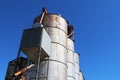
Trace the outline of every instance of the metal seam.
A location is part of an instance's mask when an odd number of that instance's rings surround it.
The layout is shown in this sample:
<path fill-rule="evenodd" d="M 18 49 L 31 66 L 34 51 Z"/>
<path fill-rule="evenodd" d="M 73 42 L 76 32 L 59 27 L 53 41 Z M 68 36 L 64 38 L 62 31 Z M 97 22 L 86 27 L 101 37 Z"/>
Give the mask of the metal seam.
<path fill-rule="evenodd" d="M 65 18 L 60 14 L 48 13 L 47 12 L 47 16 L 56 16 L 61 18 L 68 24 L 67 20 L 65 20 Z"/>
<path fill-rule="evenodd" d="M 79 66 L 79 63 L 75 62 L 74 63 L 74 64 L 78 64 Z"/>
<path fill-rule="evenodd" d="M 74 54 L 74 51 L 68 48 L 67 49 L 73 52 Z"/>
<path fill-rule="evenodd" d="M 55 61 L 63 64 L 68 68 L 67 64 L 63 62 L 57 60 L 49 59 L 44 59 L 41 61 L 46 61 L 47 60 L 51 61 Z"/>
<path fill-rule="evenodd" d="M 75 77 L 69 75 L 67 76 L 75 79 Z"/>
<path fill-rule="evenodd" d="M 60 45 L 67 49 L 67 47 L 62 44 L 57 42 L 51 41 L 51 43 L 55 43 Z"/>
<path fill-rule="evenodd" d="M 68 63 L 73 64 L 75 67 L 75 64 L 71 62 L 68 61 Z"/>
<path fill-rule="evenodd" d="M 62 31 L 66 34 L 68 33 L 66 32 L 62 29 L 57 27 L 51 26 L 47 26 L 49 25 L 45 26 L 45 28 L 50 28 L 48 27 L 52 28 L 56 28 Z"/>
<path fill-rule="evenodd" d="M 79 75 L 79 73 L 75 72 L 75 74 Z"/>
<path fill-rule="evenodd" d="M 51 43 L 55 43 L 60 45 L 67 49 L 68 50 L 72 51 L 74 55 L 75 52 L 72 50 L 68 48 L 62 44 L 54 41 L 51 41 Z"/>
<path fill-rule="evenodd" d="M 47 76 L 45 77 L 38 77 L 38 79 L 45 78 L 47 78 Z M 31 78 L 36 79 L 34 77 Z"/>

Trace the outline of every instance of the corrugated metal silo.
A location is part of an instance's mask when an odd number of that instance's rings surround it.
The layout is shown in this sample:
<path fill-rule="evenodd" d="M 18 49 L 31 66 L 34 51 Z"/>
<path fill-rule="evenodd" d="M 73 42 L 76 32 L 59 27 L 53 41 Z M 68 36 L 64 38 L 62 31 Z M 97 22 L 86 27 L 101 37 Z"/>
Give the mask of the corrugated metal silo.
<path fill-rule="evenodd" d="M 75 80 L 75 70 L 74 57 L 74 43 L 72 39 L 68 38 L 67 39 L 67 45 L 68 51 L 68 55 L 67 62 L 68 68 L 67 72 L 68 70 L 68 75 L 67 80 Z"/>
<path fill-rule="evenodd" d="M 76 80 L 80 80 L 79 77 L 80 77 L 79 74 L 79 54 L 75 53 L 74 54 L 74 58 L 75 70 L 75 76 Z"/>
<path fill-rule="evenodd" d="M 78 80 L 84 80 L 82 72 L 79 72 L 79 77 L 80 79 Z"/>
<path fill-rule="evenodd" d="M 66 61 L 67 57 L 67 47 L 66 49 L 67 45 L 67 23 L 65 19 L 58 15 L 54 14 L 46 14 L 43 21 L 43 25 L 51 38 L 52 42 L 52 49 L 51 54 L 48 60 L 47 58 L 46 61 L 49 61 L 48 76 L 48 80 L 67 80 L 67 59 Z"/>

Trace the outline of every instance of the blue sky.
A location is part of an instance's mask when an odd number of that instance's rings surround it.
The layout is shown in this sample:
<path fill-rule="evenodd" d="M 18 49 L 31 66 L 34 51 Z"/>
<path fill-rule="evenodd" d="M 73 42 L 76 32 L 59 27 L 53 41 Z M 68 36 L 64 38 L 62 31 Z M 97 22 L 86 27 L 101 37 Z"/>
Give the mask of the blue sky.
<path fill-rule="evenodd" d="M 58 13 L 62 15 L 66 20 L 68 20 L 70 24 L 74 25 L 75 29 L 75 51 L 79 53 L 80 53 L 80 67 L 84 74 L 86 80 L 120 80 L 120 0 L 0 0 L 0 46 L 0 57 L 1 55 L 0 62 L 0 72 L 1 70 L 0 76 L 0 80 L 4 80 L 8 63 L 8 62 L 16 57 L 20 42 L 22 34 L 23 29 L 25 28 L 29 28 L 33 25 L 32 24 L 34 18 L 41 13 L 41 9 L 45 6 L 50 13 Z"/>

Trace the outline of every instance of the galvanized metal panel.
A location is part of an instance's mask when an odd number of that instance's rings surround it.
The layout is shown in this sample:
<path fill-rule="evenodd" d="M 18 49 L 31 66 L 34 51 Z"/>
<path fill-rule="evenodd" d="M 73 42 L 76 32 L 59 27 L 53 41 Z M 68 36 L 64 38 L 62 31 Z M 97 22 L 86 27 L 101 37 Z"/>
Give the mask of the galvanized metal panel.
<path fill-rule="evenodd" d="M 44 29 L 45 28 L 40 27 L 36 27 L 38 28 L 26 29 L 24 30 L 22 39 L 20 48 L 22 49 L 20 50 L 24 50 L 23 51 L 32 61 L 37 62 L 39 52 L 40 54 L 41 52 L 41 59 L 45 58 L 46 57 L 50 56 L 51 50 L 51 40 L 48 34 Z M 41 51 L 40 49 L 41 47 Z"/>
<path fill-rule="evenodd" d="M 75 74 L 75 76 L 76 80 L 84 80 L 81 72 L 77 73 L 79 74 Z"/>
<path fill-rule="evenodd" d="M 29 57 L 29 59 L 36 63 L 37 63 L 38 57 L 39 52 L 40 54 L 40 48 L 39 47 L 37 48 L 22 48 L 23 52 Z M 42 59 L 48 55 L 44 54 L 45 55 L 41 56 L 41 60 Z M 46 53 L 42 51 L 44 51 L 45 50 L 41 50 L 42 53 Z"/>
<path fill-rule="evenodd" d="M 75 74 L 75 79 L 77 80 L 81 80 L 79 74 Z"/>
<path fill-rule="evenodd" d="M 50 59 L 56 60 L 62 62 L 66 64 L 67 62 L 67 49 L 63 46 L 59 44 L 53 43 L 52 44 L 52 49 L 50 57 Z"/>
<path fill-rule="evenodd" d="M 79 64 L 79 54 L 75 53 L 74 54 L 74 62 Z"/>
<path fill-rule="evenodd" d="M 68 55 L 67 62 L 68 60 L 67 66 L 68 64 L 68 79 L 66 80 L 75 80 L 75 71 L 74 58 L 74 44 L 73 40 L 72 40 L 69 38 L 67 38 L 67 43 Z"/>
<path fill-rule="evenodd" d="M 80 80 L 84 80 L 83 77 L 83 76 L 82 72 L 79 72 L 79 74 Z"/>
<path fill-rule="evenodd" d="M 74 51 L 74 43 L 72 39 L 68 38 L 67 39 L 67 48 L 70 50 Z"/>
<path fill-rule="evenodd" d="M 75 78 L 69 77 L 68 76 L 67 80 L 77 80 Z"/>
<path fill-rule="evenodd" d="M 79 64 L 75 63 L 75 73 L 77 73 L 78 75 L 79 71 Z"/>
<path fill-rule="evenodd" d="M 70 63 L 67 63 L 68 67 L 67 72 L 68 70 L 68 77 L 70 77 L 74 79 L 75 79 L 75 65 Z"/>
<path fill-rule="evenodd" d="M 75 74 L 76 80 L 80 80 L 79 75 L 79 55 L 76 53 L 74 53 L 74 58 L 75 70 Z"/>
<path fill-rule="evenodd" d="M 74 55 L 73 51 L 69 50 L 68 51 L 67 56 L 68 54 L 67 62 L 73 63 L 74 65 Z"/>
<path fill-rule="evenodd" d="M 75 74 L 76 80 L 80 80 L 79 71 L 79 67 L 80 69 L 79 64 L 79 55 L 76 53 L 74 53 L 74 58 L 75 70 Z"/>
<path fill-rule="evenodd" d="M 49 60 L 49 69 L 48 80 L 67 80 L 67 24 L 65 20 L 61 17 L 57 15 L 51 14 L 46 14 L 43 21 L 43 24 L 46 30 L 51 38 L 52 42 L 52 49 L 51 54 L 49 58 L 50 62 Z"/>
<path fill-rule="evenodd" d="M 20 47 L 23 48 L 29 48 L 40 47 L 41 45 L 40 46 L 41 42 L 42 33 L 42 29 L 40 26 L 39 28 L 35 28 L 27 29 L 24 30 L 21 43 Z"/>
<path fill-rule="evenodd" d="M 55 61 L 50 59 L 46 59 L 46 60 L 41 62 L 40 65 L 40 69 L 39 80 L 67 80 L 67 69 L 66 65 L 63 65 L 65 64 L 58 62 L 60 61 Z M 28 74 L 29 78 L 26 80 L 30 80 L 35 79 L 36 69 L 38 67 L 34 66 L 36 67 L 30 69 L 27 74 Z M 48 66 L 48 62 L 49 60 L 49 64 Z"/>
<path fill-rule="evenodd" d="M 41 46 L 42 50 L 43 48 L 45 52 L 50 56 L 51 50 L 51 45 L 52 47 L 51 42 L 51 38 L 50 37 L 44 28 L 43 27 L 42 31 L 43 29 L 42 34 Z"/>
<path fill-rule="evenodd" d="M 55 42 L 60 44 L 66 47 L 67 43 L 67 34 L 61 30 L 57 28 L 49 27 L 45 27 L 45 28 L 52 40 L 52 42 Z"/>
<path fill-rule="evenodd" d="M 50 61 L 49 64 L 49 71 L 48 80 L 67 80 L 67 67 L 63 64 L 59 62 L 55 61 Z"/>

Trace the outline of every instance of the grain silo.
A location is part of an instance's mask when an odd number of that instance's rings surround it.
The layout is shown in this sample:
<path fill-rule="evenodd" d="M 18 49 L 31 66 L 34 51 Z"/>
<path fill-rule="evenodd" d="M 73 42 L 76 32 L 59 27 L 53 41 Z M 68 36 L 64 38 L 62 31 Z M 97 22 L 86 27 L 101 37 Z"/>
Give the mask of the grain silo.
<path fill-rule="evenodd" d="M 18 70 L 15 69 L 14 72 L 13 77 L 15 77 L 9 80 L 17 80 L 18 75 L 20 78 L 21 76 L 21 80 L 82 80 L 83 76 L 81 72 L 79 70 L 79 56 L 76 52 L 75 54 L 74 45 L 74 28 L 73 26 L 68 24 L 68 20 L 67 22 L 62 16 L 58 14 L 54 14 L 48 13 L 46 9 L 44 7 L 41 15 L 37 16 L 34 20 L 34 22 L 32 28 L 28 29 L 24 29 L 22 38 L 20 46 L 20 50 L 19 48 L 18 53 L 17 59 L 18 59 L 21 52 L 23 52 L 27 57 L 26 61 L 27 59 L 26 68 L 25 65 L 23 69 L 23 67 Z M 17 66 L 17 62 L 16 60 L 16 64 Z M 5 79 L 8 80 L 10 79 Z M 21 64 L 23 64 L 22 62 Z"/>

